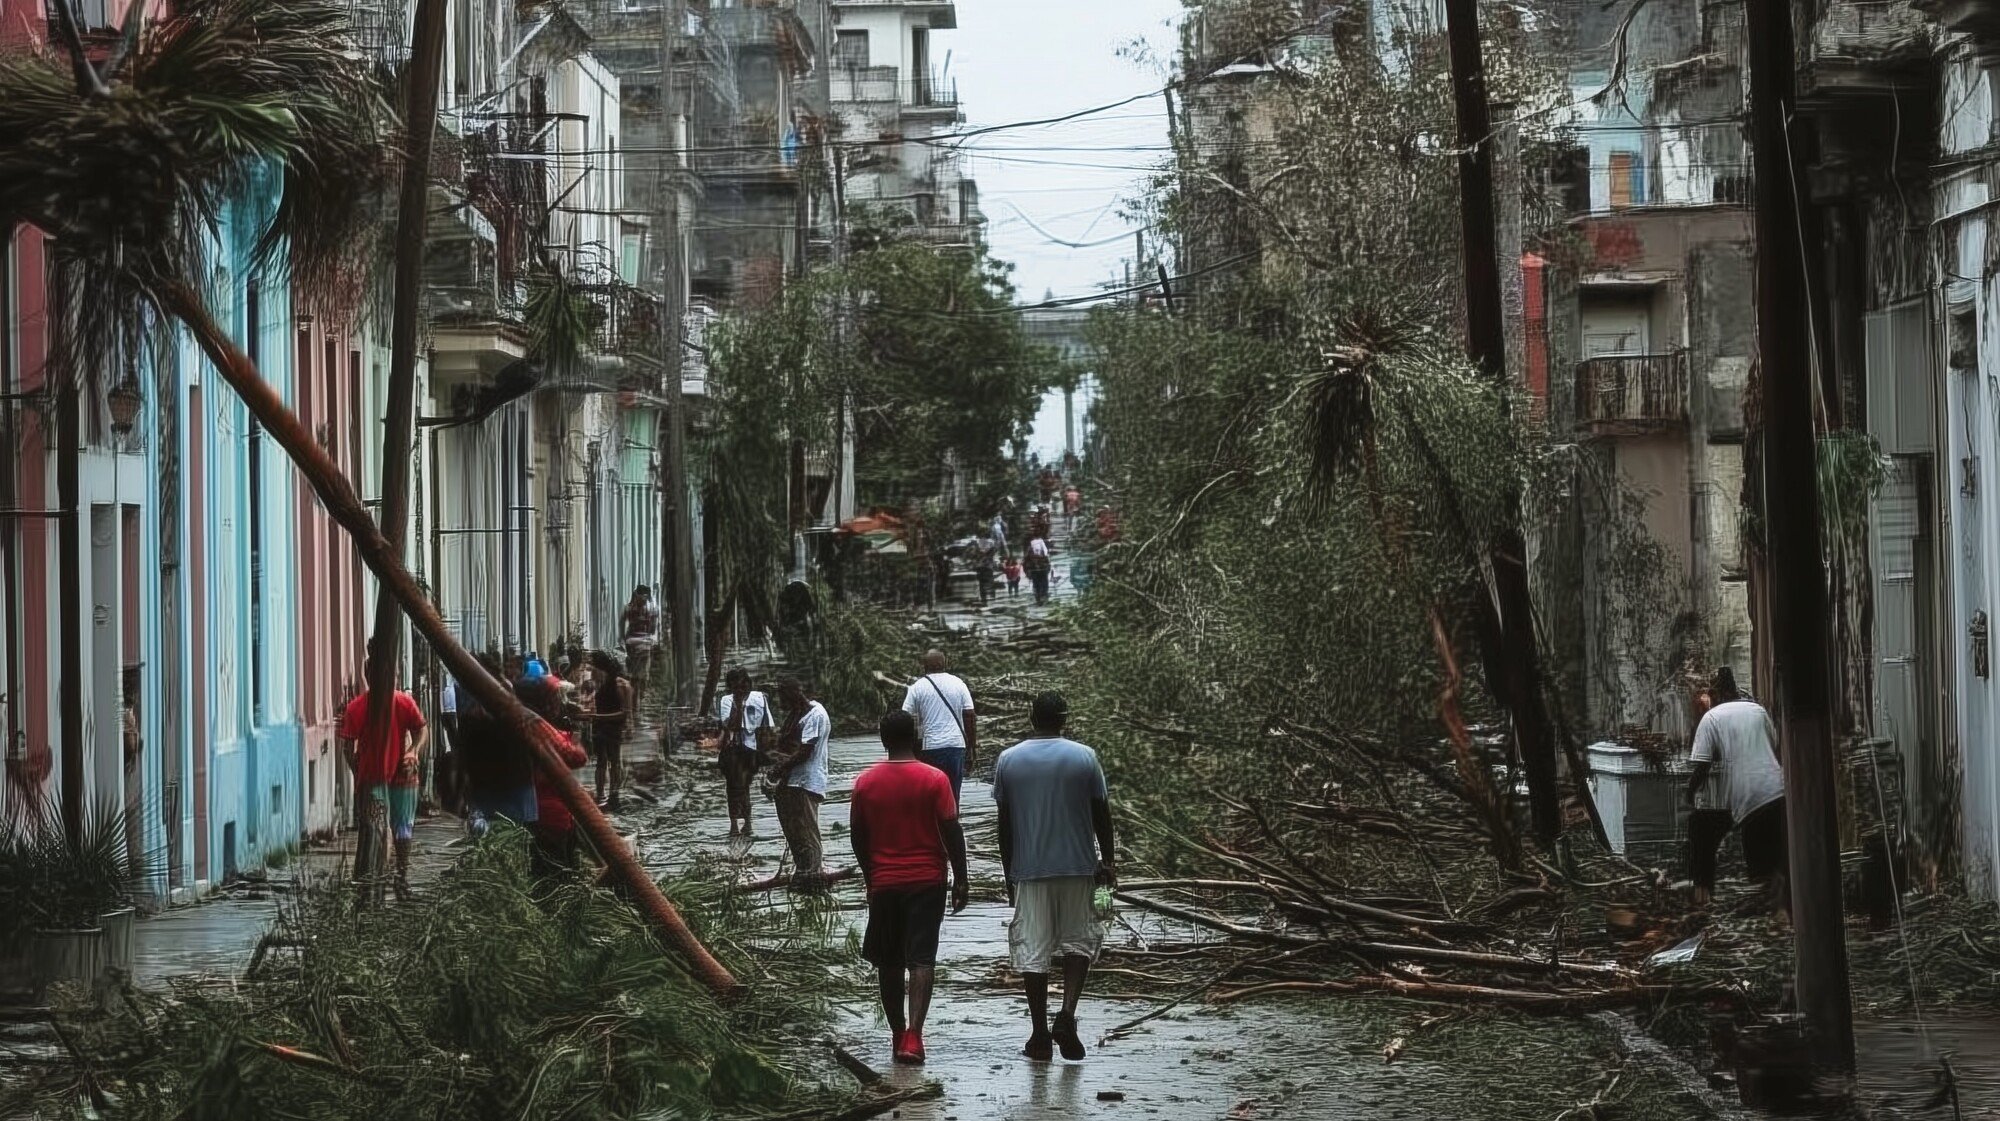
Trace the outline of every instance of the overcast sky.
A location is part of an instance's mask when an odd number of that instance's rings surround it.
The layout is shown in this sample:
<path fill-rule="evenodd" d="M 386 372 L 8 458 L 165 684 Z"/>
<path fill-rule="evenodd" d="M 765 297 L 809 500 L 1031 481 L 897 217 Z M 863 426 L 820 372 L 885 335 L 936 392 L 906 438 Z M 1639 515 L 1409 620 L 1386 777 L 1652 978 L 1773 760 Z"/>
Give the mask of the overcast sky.
<path fill-rule="evenodd" d="M 994 256 L 1015 263 L 1021 301 L 1036 302 L 1050 289 L 1059 297 L 1085 294 L 1122 275 L 1121 263 L 1133 254 L 1132 226 L 1119 212 L 1121 200 L 1133 196 L 1149 169 L 1165 157 L 1166 115 L 1162 98 L 1147 97 L 1126 106 L 1063 124 L 991 133 L 968 141 Z M 968 128 L 1054 117 L 1156 91 L 1166 82 L 1161 67 L 1177 41 L 1169 23 L 1182 11 L 1180 0 L 958 0 L 959 29 L 938 34 L 937 46 L 949 51 Z M 1155 59 L 1141 63 L 1120 52 L 1136 42 L 1150 43 Z M 1052 244 L 1049 235 L 1067 242 L 1104 243 L 1088 249 Z"/>
<path fill-rule="evenodd" d="M 1152 95 L 1109 111 L 1054 125 L 990 133 L 967 141 L 994 257 L 1016 265 L 1014 277 L 1021 302 L 1085 295 L 1122 280 L 1123 265 L 1134 253 L 1133 225 L 1119 211 L 1166 155 L 1167 125 L 1164 99 Z M 1182 10 L 1181 0 L 958 0 L 959 29 L 939 34 L 936 47 L 948 50 L 968 128 L 1056 117 L 1160 90 L 1178 38 L 1172 24 Z M 1061 397 L 1045 400 L 1029 446 L 1046 461 L 1060 457 L 1065 445 Z M 1137 44 L 1149 49 L 1151 58 L 1134 58 Z M 1074 249 L 1051 239 L 1089 245 Z M 1078 402 L 1078 426 L 1088 402 Z"/>

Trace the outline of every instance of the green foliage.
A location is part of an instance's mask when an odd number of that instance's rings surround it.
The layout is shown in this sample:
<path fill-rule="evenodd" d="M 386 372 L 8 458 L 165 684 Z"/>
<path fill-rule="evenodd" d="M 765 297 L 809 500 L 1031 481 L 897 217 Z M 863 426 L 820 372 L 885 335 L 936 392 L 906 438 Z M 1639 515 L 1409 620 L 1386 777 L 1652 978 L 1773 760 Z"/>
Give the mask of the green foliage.
<path fill-rule="evenodd" d="M 190 988 L 172 996 L 145 995 L 112 1018 L 79 1025 L 81 1046 L 119 1103 L 118 1116 L 134 1118 L 310 1117 L 329 1121 L 391 1117 L 699 1117 L 769 1110 L 801 1092 L 776 1055 L 817 1017 L 808 999 L 767 992 L 738 1007 L 723 1008 L 663 950 L 624 903 L 577 880 L 537 886 L 527 871 L 525 837 L 509 829 L 480 843 L 442 880 L 425 906 L 355 910 L 352 891 L 337 887 L 308 893 L 282 923 L 302 944 L 296 958 L 277 952 L 259 981 L 227 988 Z M 279 1044 L 342 1064 L 351 1074 L 282 1061 L 263 1046 Z M 83 1102 L 69 1096 L 39 1102 L 45 1116 L 81 1115 Z M 730 945 L 731 927 L 715 918 L 703 932 L 712 945 Z M 676 894 L 713 894 L 686 884 Z"/>
<path fill-rule="evenodd" d="M 842 288 L 857 312 L 845 365 L 856 406 L 857 484 L 863 506 L 898 506 L 933 493 L 950 456 L 961 469 L 994 476 L 1005 473 L 1008 448 L 1026 435 L 1042 395 L 1062 374 L 1056 356 L 1031 345 L 1022 329 L 1004 267 L 981 250 L 935 249 L 911 240 L 892 240 L 851 257 Z"/>
<path fill-rule="evenodd" d="M 802 668 L 813 685 L 815 694 L 843 728 L 870 732 L 883 712 L 901 697 L 892 697 L 874 677 L 875 672 L 904 673 L 923 652 L 922 639 L 909 629 L 907 620 L 869 604 L 834 602 L 821 590 L 821 609 L 813 632 L 786 652 L 788 661 Z"/>
<path fill-rule="evenodd" d="M 1873 436 L 1863 430 L 1843 429 L 1821 436 L 1817 441 L 1816 474 L 1822 521 L 1832 542 L 1864 549 L 1871 503 L 1879 494 L 1888 477 L 1890 462 Z"/>
<path fill-rule="evenodd" d="M 65 53 L 16 37 L 0 49 L 0 227 L 28 222 L 51 233 L 55 277 L 80 325 L 59 335 L 78 353 L 58 355 L 66 372 L 87 373 L 124 341 L 164 286 L 207 282 L 214 231 L 235 222 L 256 246 L 251 259 L 228 265 L 285 270 L 298 294 L 312 304 L 333 305 L 356 297 L 354 280 L 378 242 L 368 235 L 393 158 L 394 114 L 388 103 L 389 83 L 347 41 L 351 13 L 341 0 L 197 0 L 152 23 L 103 92 L 80 91 Z M 275 178 L 282 183 L 273 208 L 242 207 L 242 191 Z"/>
<path fill-rule="evenodd" d="M 1428 628 L 1433 605 L 1455 606 L 1478 574 L 1476 561 L 1532 466 L 1534 450 L 1498 389 L 1420 334 L 1402 340 L 1397 352 L 1365 362 L 1371 403 L 1359 426 L 1344 425 L 1339 443 L 1365 442 L 1364 450 L 1321 467 L 1299 451 L 1329 432 L 1316 391 L 1330 376 L 1322 349 L 1303 339 L 1244 332 L 1153 314 L 1107 314 L 1096 321 L 1104 393 L 1095 414 L 1109 454 L 1104 476 L 1123 522 L 1123 541 L 1098 551 L 1095 587 L 1082 608 L 1097 654 L 1078 688 L 1094 699 L 1077 710 L 1153 713 L 1205 744 L 1201 751 L 1116 718 L 1089 730 L 1111 745 L 1106 762 L 1157 800 L 1146 811 L 1186 831 L 1221 808 L 1201 790 L 1227 790 L 1239 798 L 1296 797 L 1304 780 L 1297 745 L 1269 730 L 1279 720 L 1396 742 L 1436 742 L 1435 701 L 1443 674 Z"/>
<path fill-rule="evenodd" d="M 100 916 L 128 905 L 144 870 L 132 864 L 123 814 L 115 805 L 102 804 L 85 815 L 75 840 L 61 827 L 60 807 L 50 800 L 39 811 L 0 837 L 0 943 L 19 947 L 34 929 L 86 929 L 97 926 Z"/>
<path fill-rule="evenodd" d="M 1004 268 L 979 249 L 938 249 L 875 225 L 865 215 L 852 239 L 857 248 L 843 268 L 824 268 L 792 283 L 772 305 L 726 318 L 710 336 L 713 408 L 696 437 L 722 583 L 763 618 L 789 553 L 788 490 L 794 442 L 807 454 L 833 459 L 843 400 L 852 406 L 858 498 L 861 507 L 902 507 L 935 494 L 948 464 L 995 479 L 1006 476 L 1008 447 L 1027 432 L 1042 394 L 1063 373 L 1055 356 L 1029 344 L 1014 308 Z"/>

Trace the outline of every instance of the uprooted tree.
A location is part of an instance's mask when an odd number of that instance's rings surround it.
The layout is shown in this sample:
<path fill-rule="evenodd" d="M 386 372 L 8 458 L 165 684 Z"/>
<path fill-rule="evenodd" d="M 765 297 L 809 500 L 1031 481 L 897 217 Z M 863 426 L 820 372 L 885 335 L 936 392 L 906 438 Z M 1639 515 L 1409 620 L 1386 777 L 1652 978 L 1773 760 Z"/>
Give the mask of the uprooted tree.
<path fill-rule="evenodd" d="M 65 299 L 54 371 L 72 384 L 51 388 L 59 398 L 74 398 L 105 344 L 163 316 L 183 326 L 261 426 L 276 439 L 392 598 L 464 687 L 535 751 L 535 758 L 651 926 L 712 990 L 730 992 L 737 982 L 703 946 L 554 751 L 554 730 L 527 709 L 459 643 L 403 561 L 399 535 L 378 525 L 338 467 L 217 319 L 211 282 L 215 230 L 241 189 L 265 176 L 281 178 L 280 202 L 261 222 L 254 266 L 288 275 L 307 298 L 335 299 L 372 266 L 356 256 L 372 252 L 387 157 L 410 130 L 398 127 L 383 78 L 349 42 L 349 8 L 336 0 L 194 0 L 157 19 L 135 4 L 121 43 L 107 54 L 92 55 L 66 2 L 54 4 L 62 41 L 55 53 L 20 44 L 0 50 L 0 225 L 30 224 L 52 235 L 52 258 Z M 415 347 L 414 330 L 397 343 Z"/>
<path fill-rule="evenodd" d="M 1192 5 L 1204 37 L 1191 44 L 1175 163 L 1162 174 L 1152 201 L 1156 219 L 1189 254 L 1192 323 L 1111 329 L 1100 421 L 1126 523 L 1125 543 L 1104 558 L 1108 578 L 1130 564 L 1143 582 L 1161 569 L 1192 572 L 1197 600 L 1168 615 L 1211 619 L 1231 589 L 1269 589 L 1267 610 L 1289 613 L 1292 595 L 1320 607 L 1327 587 L 1337 588 L 1323 631 L 1338 638 L 1323 648 L 1299 624 L 1280 628 L 1319 686 L 1341 658 L 1366 671 L 1346 688 L 1312 691 L 1342 700 L 1331 722 L 1408 740 L 1410 717 L 1443 722 L 1454 772 L 1503 864 L 1520 863 L 1506 805 L 1472 740 L 1466 710 L 1511 718 L 1508 763 L 1529 785 L 1536 834 L 1547 843 L 1560 827 L 1561 794 L 1542 682 L 1510 650 L 1535 624 L 1495 565 L 1525 563 L 1522 502 L 1551 453 L 1504 381 L 1478 380 L 1457 347 L 1462 308 L 1452 100 L 1442 42 L 1424 34 L 1382 38 L 1284 0 L 1221 0 Z M 1488 43 L 1494 99 L 1536 105 L 1560 86 L 1513 32 Z M 1120 449 L 1185 448 L 1176 478 L 1139 479 L 1159 469 Z M 1250 59 L 1268 76 L 1254 83 L 1205 81 L 1207 73 Z M 1177 548 L 1176 536 L 1215 534 L 1225 525 L 1231 538 L 1262 546 L 1221 556 L 1212 536 Z M 1465 688 L 1460 649 L 1471 649 L 1484 691 Z M 1154 335 L 1193 331 L 1202 338 L 1161 343 Z M 1288 698 L 1281 712 L 1310 707 L 1309 693 Z M 1143 388 L 1125 394 L 1112 376 L 1134 377 Z M 1233 638 L 1256 629 L 1247 615 Z"/>

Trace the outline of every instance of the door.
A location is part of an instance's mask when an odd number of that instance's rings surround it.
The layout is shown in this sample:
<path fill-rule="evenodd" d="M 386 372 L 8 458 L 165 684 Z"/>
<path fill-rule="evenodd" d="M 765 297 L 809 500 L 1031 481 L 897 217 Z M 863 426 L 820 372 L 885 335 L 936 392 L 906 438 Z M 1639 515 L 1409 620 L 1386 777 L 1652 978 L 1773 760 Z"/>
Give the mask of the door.
<path fill-rule="evenodd" d="M 1587 358 L 1618 355 L 1638 355 L 1650 353 L 1650 313 L 1645 304 L 1637 302 L 1587 305 L 1581 309 L 1582 357 Z"/>

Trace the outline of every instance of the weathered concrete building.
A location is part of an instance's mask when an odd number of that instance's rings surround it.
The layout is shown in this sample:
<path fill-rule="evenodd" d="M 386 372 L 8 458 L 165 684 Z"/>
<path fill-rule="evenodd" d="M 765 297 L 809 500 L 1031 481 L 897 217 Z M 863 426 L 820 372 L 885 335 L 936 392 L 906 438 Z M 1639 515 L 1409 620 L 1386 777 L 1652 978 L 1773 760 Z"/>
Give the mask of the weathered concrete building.
<path fill-rule="evenodd" d="M 837 0 L 833 8 L 835 37 L 830 58 L 831 95 L 838 136 L 845 149 L 846 199 L 855 208 L 872 210 L 892 224 L 905 226 L 917 236 L 944 245 L 972 243 L 986 219 L 979 207 L 976 181 L 968 175 L 962 156 L 953 146 L 938 142 L 964 122 L 946 51 L 934 33 L 957 28 L 956 5 L 948 0 Z"/>
<path fill-rule="evenodd" d="M 1590 3 L 1566 7 L 1571 105 L 1557 126 L 1575 143 L 1556 181 L 1565 215 L 1522 263 L 1530 317 L 1526 382 L 1546 396 L 1548 425 L 1580 444 L 1573 510 L 1541 543 L 1539 577 L 1544 587 L 1581 588 L 1582 595 L 1546 596 L 1558 675 L 1588 736 L 1603 737 L 1628 726 L 1678 733 L 1688 721 L 1688 671 L 1728 663 L 1751 681 L 1751 596 L 1736 518 L 1743 482 L 1743 400 L 1754 345 L 1740 7 L 1669 3 L 1646 5 L 1624 23 Z"/>

